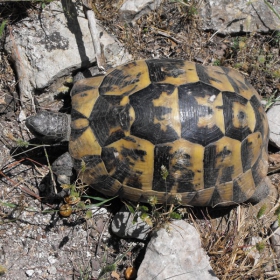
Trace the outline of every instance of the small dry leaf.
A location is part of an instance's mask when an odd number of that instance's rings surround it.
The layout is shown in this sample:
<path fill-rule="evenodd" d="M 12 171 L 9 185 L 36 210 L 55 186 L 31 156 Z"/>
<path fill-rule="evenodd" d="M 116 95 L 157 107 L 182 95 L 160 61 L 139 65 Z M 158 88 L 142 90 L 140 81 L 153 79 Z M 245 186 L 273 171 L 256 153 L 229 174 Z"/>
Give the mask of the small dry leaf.
<path fill-rule="evenodd" d="M 119 280 L 120 279 L 120 275 L 115 271 L 112 271 L 111 276 L 116 279 Z"/>

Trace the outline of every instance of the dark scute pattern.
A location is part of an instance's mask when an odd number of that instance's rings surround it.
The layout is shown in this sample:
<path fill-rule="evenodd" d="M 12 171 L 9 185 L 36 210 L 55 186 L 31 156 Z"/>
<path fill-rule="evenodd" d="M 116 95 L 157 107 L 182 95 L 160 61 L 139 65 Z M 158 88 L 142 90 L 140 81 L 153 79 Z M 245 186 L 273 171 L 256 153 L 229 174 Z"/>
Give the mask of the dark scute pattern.
<path fill-rule="evenodd" d="M 121 89 L 129 85 L 133 84 L 137 84 L 141 75 L 141 73 L 139 72 L 135 79 L 131 79 L 129 75 L 125 74 L 124 73 L 121 69 L 115 69 L 110 73 L 106 75 L 99 88 L 99 91 L 100 95 L 104 95 L 105 94 L 109 91 L 111 91 L 115 88 L 119 88 Z"/>
<path fill-rule="evenodd" d="M 118 113 L 117 117 L 119 122 L 119 124 L 123 130 L 127 131 L 129 129 L 130 125 L 130 117 L 129 113 L 130 105 L 128 104 L 122 107 L 121 105 L 118 109 Z"/>
<path fill-rule="evenodd" d="M 169 113 L 170 108 L 160 107 L 155 107 L 153 103 L 153 99 L 158 99 L 163 91 L 170 95 L 174 90 L 174 86 L 167 84 L 151 84 L 146 88 L 130 96 L 130 103 L 133 108 L 135 112 L 135 120 L 131 128 L 131 134 L 136 136 L 140 138 L 146 139 L 154 144 L 158 144 L 173 141 L 179 138 L 179 137 L 175 130 L 171 126 L 167 125 L 166 131 L 162 130 L 160 123 L 155 124 L 155 120 L 160 120 L 164 119 L 165 114 Z"/>
<path fill-rule="evenodd" d="M 122 130 L 118 130 L 110 134 L 108 138 L 107 138 L 105 142 L 104 140 L 104 146 L 110 145 L 110 144 L 115 142 L 125 137 L 125 135 L 123 131 Z"/>
<path fill-rule="evenodd" d="M 178 60 L 172 59 L 174 60 L 166 59 L 162 59 L 158 60 L 146 60 L 147 66 L 148 64 L 149 74 L 151 82 L 158 82 L 162 81 L 167 77 L 173 77 L 175 78 L 185 73 L 185 70 L 183 69 L 184 65 L 184 61 L 182 60 Z"/>
<path fill-rule="evenodd" d="M 222 157 L 223 161 L 227 156 L 231 155 L 231 151 L 226 148 L 228 147 L 224 147 L 222 151 L 216 155 L 218 156 L 216 157 Z"/>
<path fill-rule="evenodd" d="M 181 137 L 191 142 L 199 144 L 205 146 L 222 138 L 224 135 L 219 128 L 215 125 L 209 128 L 207 127 L 198 127 L 199 117 L 204 117 L 213 113 L 211 108 L 206 106 L 199 105 L 195 97 L 203 97 L 209 96 L 218 95 L 219 91 L 211 86 L 206 85 L 199 82 L 198 83 L 183 85 L 178 88 L 179 94 L 179 105 L 181 125 Z"/>
<path fill-rule="evenodd" d="M 83 161 L 87 169 L 94 168 L 94 167 L 102 162 L 101 157 L 98 155 L 92 155 L 90 156 L 85 156 L 81 158 L 83 159 L 74 159 L 74 168 L 75 170 L 79 170 L 82 169 Z"/>
<path fill-rule="evenodd" d="M 129 141 L 135 143 L 137 142 L 135 138 L 129 136 L 125 136 L 123 139 L 127 141 Z"/>
<path fill-rule="evenodd" d="M 254 110 L 256 119 L 256 123 L 254 132 L 260 131 L 261 135 L 264 135 L 264 126 L 263 128 L 264 117 L 260 112 L 259 110 L 262 105 L 261 104 L 255 95 L 250 99 L 250 102 Z"/>
<path fill-rule="evenodd" d="M 118 151 L 114 148 L 103 148 L 102 151 L 101 157 L 109 174 L 113 172 L 112 177 L 117 180 L 122 184 L 126 178 L 126 185 L 136 188 L 142 189 L 142 184 L 140 178 L 142 172 L 139 171 L 133 172 L 130 167 L 134 165 L 133 161 L 139 160 L 144 161 L 143 157 L 146 155 L 146 152 L 142 150 L 132 149 L 131 150 L 124 148 L 121 151 L 121 153 L 124 158 L 123 160 L 120 160 L 118 156 L 114 156 Z"/>
<path fill-rule="evenodd" d="M 176 180 L 174 177 L 174 181 L 178 184 L 177 191 L 179 193 L 185 192 L 188 191 L 194 191 L 193 178 L 194 180 L 194 172 L 188 168 L 188 167 L 192 166 L 191 162 L 192 162 L 191 156 L 188 154 L 179 149 L 177 151 L 170 155 L 170 159 L 173 163 L 175 162 L 176 163 L 171 166 L 170 167 L 170 174 L 176 174 Z"/>
<path fill-rule="evenodd" d="M 204 157 L 204 187 L 205 189 L 208 188 L 215 186 L 218 176 L 219 171 L 216 167 L 216 146 L 214 145 L 210 145 L 206 147 L 205 146 Z"/>
<path fill-rule="evenodd" d="M 85 127 L 81 129 L 74 129 L 72 126 L 71 129 L 71 141 L 74 141 L 79 138 L 82 134 L 87 128 L 88 127 Z M 74 121 L 80 119 L 87 119 L 84 115 L 72 108 L 71 113 L 71 117 L 72 121 Z"/>
<path fill-rule="evenodd" d="M 219 184 L 222 184 L 228 182 L 232 180 L 232 176 L 234 171 L 234 167 L 232 166 L 228 166 L 230 167 L 224 167 L 222 171 L 222 173 Z"/>
<path fill-rule="evenodd" d="M 74 141 L 78 139 L 83 133 L 87 128 L 86 126 L 86 128 L 78 129 L 71 129 L 71 138 L 70 136 L 71 141 Z"/>
<path fill-rule="evenodd" d="M 248 141 L 248 139 L 246 139 L 242 141 L 241 148 L 241 158 L 242 162 L 243 172 L 245 172 L 251 168 L 251 164 L 253 157 L 253 143 Z"/>
<path fill-rule="evenodd" d="M 117 161 L 116 170 L 112 176 L 112 177 L 116 179 L 120 182 L 123 183 L 126 178 L 129 177 L 130 177 L 130 169 L 129 162 L 127 161 Z"/>
<path fill-rule="evenodd" d="M 210 85 L 205 84 L 200 81 L 199 82 L 187 84 L 179 86 L 179 91 L 181 94 L 182 95 L 191 95 L 194 97 L 199 97 L 204 98 L 207 96 L 211 97 L 211 96 L 215 95 L 216 97 L 220 92 L 220 91 L 214 87 Z"/>
<path fill-rule="evenodd" d="M 114 148 L 112 147 L 108 148 L 109 147 L 102 149 L 101 157 L 104 163 L 108 173 L 111 173 L 114 169 L 116 165 L 118 162 L 116 159 L 115 154 L 118 151 Z"/>
<path fill-rule="evenodd" d="M 176 179 L 176 182 L 178 182 L 178 186 L 177 191 L 178 193 L 187 192 L 191 192 L 195 191 L 194 184 L 193 186 L 194 173 L 193 171 L 186 169 L 182 172 L 181 176 Z"/>
<path fill-rule="evenodd" d="M 127 182 L 126 181 L 126 185 L 133 187 L 133 188 L 142 189 L 142 185 L 140 177 L 141 177 L 142 173 L 143 172 L 138 171 L 130 175 Z"/>
<path fill-rule="evenodd" d="M 196 63 L 196 68 L 197 74 L 199 78 L 200 81 L 206 84 L 210 84 L 210 80 L 209 76 L 205 70 L 205 67 L 201 66 L 203 65 L 197 64 Z"/>
<path fill-rule="evenodd" d="M 71 113 L 71 120 L 74 121 L 78 119 L 84 118 L 82 119 L 86 119 L 88 118 L 81 113 L 72 108 Z"/>
<path fill-rule="evenodd" d="M 233 201 L 236 203 L 240 203 L 244 202 L 248 199 L 245 193 L 243 192 L 238 183 L 238 181 L 234 180 L 233 183 Z"/>
<path fill-rule="evenodd" d="M 171 147 L 169 146 L 156 146 L 154 152 L 154 172 L 153 185 L 152 189 L 155 191 L 163 191 L 163 189 L 169 192 L 176 183 L 178 184 L 177 191 L 178 193 L 194 191 L 193 178 L 194 180 L 194 173 L 187 167 L 190 166 L 190 155 L 180 153 L 180 151 L 178 151 L 173 154 L 170 153 Z M 168 169 L 169 173 L 165 181 L 162 177 L 162 166 Z M 170 161 L 175 158 L 180 158 L 175 165 L 171 166 Z M 176 178 L 171 174 L 176 174 L 177 174 Z M 179 177 L 178 174 L 182 174 Z"/>
<path fill-rule="evenodd" d="M 228 79 L 233 88 L 235 93 L 240 94 L 240 90 L 242 90 L 246 91 L 250 89 L 250 87 L 248 82 L 245 78 L 245 83 L 242 83 L 242 82 L 232 78 L 229 74 L 228 76 L 228 74 L 233 71 L 232 70 L 228 68 L 224 67 L 221 67 L 224 72 L 225 72 Z"/>
<path fill-rule="evenodd" d="M 209 205 L 214 206 L 215 206 L 222 202 L 222 199 L 217 189 L 214 189 L 214 191 L 210 200 L 208 203 Z"/>
<path fill-rule="evenodd" d="M 93 131 L 98 142 L 101 147 L 103 147 L 109 136 L 109 130 L 110 132 L 109 126 L 106 119 L 107 115 L 107 113 L 109 110 L 110 104 L 104 98 L 100 97 L 98 97 L 95 104 L 91 114 L 89 118 L 90 122 L 90 126 Z"/>
<path fill-rule="evenodd" d="M 170 146 L 156 146 L 154 150 L 154 170 L 153 185 L 152 189 L 156 191 L 162 191 L 163 187 L 165 188 L 167 192 L 169 192 L 174 182 L 174 180 L 169 181 L 171 180 L 170 176 L 168 176 L 166 182 L 162 177 L 162 172 L 161 167 L 163 166 L 168 169 L 170 160 L 169 156 L 171 148 Z"/>
<path fill-rule="evenodd" d="M 71 91 L 71 96 L 73 96 L 82 92 L 87 91 L 94 89 L 94 87 L 93 87 L 79 83 L 77 83 L 77 85 L 76 83 Z"/>
<path fill-rule="evenodd" d="M 129 157 L 133 159 L 134 160 L 139 160 L 139 159 L 144 162 L 144 157 L 147 153 L 145 151 L 137 149 L 131 149 L 123 148 L 121 152 L 121 154 L 125 157 Z"/>
<path fill-rule="evenodd" d="M 225 71 L 224 73 L 223 69 L 219 68 L 218 70 L 212 70 L 214 74 L 215 72 L 218 76 L 221 75 L 219 76 L 224 75 L 225 75 Z M 216 83 L 222 84 L 222 81 L 220 79 L 216 79 L 212 77 L 209 77 L 210 81 L 214 81 Z"/>
<path fill-rule="evenodd" d="M 216 151 L 216 146 L 213 144 L 206 147 L 205 146 L 204 157 L 204 187 L 207 188 L 222 184 L 228 182 L 232 181 L 232 175 L 234 171 L 234 166 L 229 166 L 219 167 L 219 169 L 216 165 L 216 162 L 221 162 L 221 163 L 227 158 L 225 157 L 231 156 L 232 152 L 226 147 L 223 148 L 222 152 L 218 153 Z M 222 173 L 218 181 L 218 178 L 220 168 L 222 168 Z"/>
<path fill-rule="evenodd" d="M 121 99 L 120 97 L 112 96 L 100 96 L 97 100 L 95 104 L 92 112 L 89 118 L 90 125 L 96 137 L 98 142 L 102 147 L 110 144 L 125 137 L 124 131 L 129 129 L 130 122 L 129 111 L 130 105 L 128 104 L 125 106 L 118 106 Z M 110 129 L 113 129 L 113 131 L 110 135 Z"/>
<path fill-rule="evenodd" d="M 242 141 L 250 134 L 252 133 L 249 127 L 247 126 L 239 128 L 235 127 L 233 123 L 233 103 L 235 102 L 244 105 L 249 101 L 243 97 L 231 92 L 224 92 L 222 93 L 223 99 L 223 108 L 224 108 L 223 112 L 224 116 L 225 128 L 226 128 L 225 135 L 229 137 L 237 140 Z M 242 111 L 241 116 L 239 112 L 239 120 L 242 116 L 242 114 L 246 114 Z"/>
<path fill-rule="evenodd" d="M 98 191 L 102 192 L 102 191 L 106 192 L 110 192 L 110 196 L 114 196 L 118 194 L 116 193 L 112 193 L 112 186 L 114 185 L 115 181 L 115 179 L 110 176 L 106 175 L 101 175 L 103 176 L 99 176 L 93 184 L 91 184 L 92 189 L 98 190 Z"/>
<path fill-rule="evenodd" d="M 260 166 L 262 166 L 262 164 L 260 164 L 260 161 L 264 160 L 262 158 L 262 152 L 259 157 L 255 163 L 252 167 L 251 169 L 255 186 L 259 186 L 259 185 L 263 179 L 262 175 L 261 175 L 262 173 L 260 169 Z"/>

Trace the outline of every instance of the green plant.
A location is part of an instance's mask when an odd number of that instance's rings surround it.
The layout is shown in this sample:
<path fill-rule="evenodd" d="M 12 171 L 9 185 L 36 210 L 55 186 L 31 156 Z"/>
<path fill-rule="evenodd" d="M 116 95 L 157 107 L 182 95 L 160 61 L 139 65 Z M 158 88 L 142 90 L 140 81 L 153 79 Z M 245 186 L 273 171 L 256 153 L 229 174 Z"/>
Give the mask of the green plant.
<path fill-rule="evenodd" d="M 266 246 L 264 242 L 260 242 L 256 244 L 256 249 L 260 252 L 264 250 L 265 246 Z"/>
<path fill-rule="evenodd" d="M 197 5 L 198 7 L 197 1 L 189 0 L 173 0 L 170 2 L 175 2 L 180 4 L 186 7 L 187 7 L 187 15 L 190 17 L 192 17 L 198 14 L 198 9 Z"/>
<path fill-rule="evenodd" d="M 2 36 L 7 23 L 7 20 L 3 20 L 0 26 L 0 39 Z"/>
<path fill-rule="evenodd" d="M 272 35 L 273 37 L 272 41 L 276 44 L 279 45 L 280 41 L 280 31 L 275 31 L 275 33 L 274 31 Z"/>
<path fill-rule="evenodd" d="M 232 47 L 233 50 L 237 51 L 239 48 L 239 44 L 240 38 L 239 37 L 235 37 L 233 40 Z"/>
<path fill-rule="evenodd" d="M 181 213 L 179 213 L 179 208 L 181 204 L 181 198 L 179 194 L 175 197 L 173 202 L 167 210 L 167 200 L 164 205 L 158 205 L 158 200 L 156 196 L 150 196 L 148 199 L 148 203 L 150 207 L 143 205 L 137 205 L 136 207 L 130 204 L 126 204 L 129 211 L 134 215 L 133 219 L 133 223 L 137 222 L 138 218 L 141 218 L 145 222 L 152 228 L 158 228 L 163 226 L 168 223 L 172 219 L 181 219 L 182 217 Z M 164 181 L 165 185 L 165 191 L 167 196 L 167 186 L 166 181 L 169 174 L 168 170 L 165 166 L 161 166 L 161 176 Z"/>
<path fill-rule="evenodd" d="M 257 218 L 259 219 L 264 215 L 267 208 L 267 207 L 265 204 L 263 205 L 262 206 L 259 210 L 257 214 Z"/>
<path fill-rule="evenodd" d="M 280 96 L 277 96 L 276 98 L 276 93 L 277 91 L 274 92 L 274 93 L 267 98 L 264 100 L 266 100 L 265 111 L 266 111 L 270 108 L 272 107 L 275 102 L 280 101 Z"/>
<path fill-rule="evenodd" d="M 213 62 L 213 66 L 220 66 L 221 64 L 221 60 L 219 59 L 217 59 Z"/>
<path fill-rule="evenodd" d="M 127 251 L 117 257 L 114 263 L 110 264 L 106 264 L 101 270 L 97 279 L 109 279 L 107 278 L 102 278 L 106 273 L 110 273 L 111 272 L 116 271 L 118 263 L 135 247 L 135 244 L 132 244 L 127 250 Z M 105 264 L 107 256 L 106 253 L 106 247 L 105 250 L 103 257 L 103 261 Z"/>

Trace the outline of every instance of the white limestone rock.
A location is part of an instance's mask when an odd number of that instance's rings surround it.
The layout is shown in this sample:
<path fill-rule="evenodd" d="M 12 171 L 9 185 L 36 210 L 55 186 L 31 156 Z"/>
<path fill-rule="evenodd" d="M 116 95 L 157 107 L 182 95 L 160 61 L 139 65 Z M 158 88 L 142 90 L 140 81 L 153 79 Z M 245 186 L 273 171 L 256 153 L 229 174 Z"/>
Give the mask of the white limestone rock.
<path fill-rule="evenodd" d="M 94 49 L 90 32 L 88 26 L 88 22 L 82 10 L 82 6 L 77 2 L 69 2 L 66 7 L 62 6 L 62 1 L 53 1 L 40 13 L 34 13 L 31 18 L 24 19 L 14 25 L 11 35 L 7 37 L 5 47 L 6 51 L 10 54 L 14 62 L 17 74 L 21 96 L 21 100 L 27 103 L 21 105 L 28 105 L 32 99 L 32 95 L 36 89 L 42 89 L 47 87 L 58 78 L 67 75 L 72 74 L 73 71 L 82 67 L 89 67 L 92 63 L 96 61 Z M 120 43 L 106 32 L 102 27 L 98 26 L 101 43 L 103 46 L 106 64 L 113 67 L 131 60 L 131 57 Z"/>
<path fill-rule="evenodd" d="M 280 20 L 274 13 L 265 3 L 263 0 L 256 0 L 252 1 L 238 0 L 233 1 L 223 0 L 207 0 L 202 2 L 198 9 L 199 13 L 199 17 L 202 21 L 202 27 L 206 30 L 214 30 L 221 34 L 238 33 L 243 32 L 267 32 L 273 30 L 280 30 Z M 272 8 L 280 15 L 280 4 L 278 0 L 276 1 L 269 1 Z"/>
<path fill-rule="evenodd" d="M 205 252 L 202 248 L 199 234 L 194 227 L 182 220 L 174 221 L 168 225 L 168 229 L 164 228 L 161 229 L 153 235 L 148 245 L 144 259 L 140 266 L 137 279 L 140 280 L 152 279 L 157 280 L 167 279 L 186 280 L 200 279 L 207 280 L 215 280 L 219 279 L 215 275 L 209 263 L 209 259 Z"/>
<path fill-rule="evenodd" d="M 269 139 L 272 145 L 276 146 L 276 147 L 280 148 L 280 102 L 277 102 L 268 110 L 267 115 L 269 125 L 270 133 Z"/>

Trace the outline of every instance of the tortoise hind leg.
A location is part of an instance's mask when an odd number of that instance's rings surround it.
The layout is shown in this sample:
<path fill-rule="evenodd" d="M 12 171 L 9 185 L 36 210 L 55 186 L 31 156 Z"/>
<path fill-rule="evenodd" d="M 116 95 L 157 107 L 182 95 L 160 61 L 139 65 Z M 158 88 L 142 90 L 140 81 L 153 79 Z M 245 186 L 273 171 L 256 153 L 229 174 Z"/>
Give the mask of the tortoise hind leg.
<path fill-rule="evenodd" d="M 249 202 L 253 204 L 259 203 L 261 201 L 266 198 L 269 200 L 277 199 L 278 198 L 278 194 L 276 189 L 274 185 L 273 185 L 268 177 L 265 177 L 262 181 L 257 187 L 255 192 L 252 196 L 248 201 Z"/>

